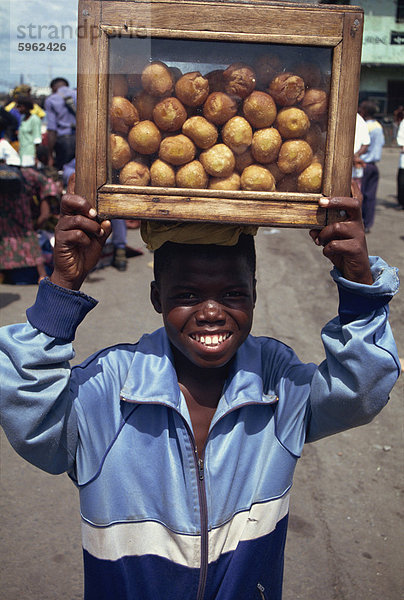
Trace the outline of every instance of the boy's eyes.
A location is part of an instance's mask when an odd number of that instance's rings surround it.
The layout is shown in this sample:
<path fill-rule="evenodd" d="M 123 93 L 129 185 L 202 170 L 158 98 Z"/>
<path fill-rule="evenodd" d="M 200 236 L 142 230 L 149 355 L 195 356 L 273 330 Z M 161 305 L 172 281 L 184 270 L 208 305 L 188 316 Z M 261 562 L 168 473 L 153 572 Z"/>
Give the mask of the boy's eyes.
<path fill-rule="evenodd" d="M 243 294 L 241 291 L 237 290 L 230 290 L 232 291 L 227 291 L 224 295 L 225 298 L 230 298 L 243 296 Z"/>
<path fill-rule="evenodd" d="M 178 300 L 191 300 L 195 301 L 200 299 L 198 294 L 194 292 L 189 291 L 177 293 L 174 297 Z M 222 296 L 224 299 L 237 298 L 241 297 L 245 295 L 244 293 L 238 290 L 230 290 L 223 293 Z"/>
<path fill-rule="evenodd" d="M 183 292 L 176 295 L 177 300 L 178 299 L 191 300 L 193 300 L 197 298 L 197 295 L 194 293 L 192 292 Z"/>

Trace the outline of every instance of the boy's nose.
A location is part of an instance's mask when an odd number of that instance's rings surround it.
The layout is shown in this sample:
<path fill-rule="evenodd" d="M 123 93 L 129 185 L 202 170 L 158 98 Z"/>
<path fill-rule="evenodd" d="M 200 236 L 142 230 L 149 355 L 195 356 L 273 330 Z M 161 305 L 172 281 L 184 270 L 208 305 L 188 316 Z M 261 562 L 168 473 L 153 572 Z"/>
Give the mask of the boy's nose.
<path fill-rule="evenodd" d="M 225 314 L 222 305 L 214 300 L 206 300 L 201 306 L 196 316 L 197 320 L 200 321 L 214 322 L 221 321 L 225 321 Z"/>

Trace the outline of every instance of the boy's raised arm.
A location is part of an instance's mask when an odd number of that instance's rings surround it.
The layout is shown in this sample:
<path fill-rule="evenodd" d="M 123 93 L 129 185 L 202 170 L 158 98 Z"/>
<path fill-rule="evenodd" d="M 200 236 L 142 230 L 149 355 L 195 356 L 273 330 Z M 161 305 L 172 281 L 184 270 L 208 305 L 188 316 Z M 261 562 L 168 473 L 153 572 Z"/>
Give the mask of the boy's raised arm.
<path fill-rule="evenodd" d="M 346 213 L 346 220 L 328 225 L 321 230 L 311 230 L 310 235 L 316 244 L 323 247 L 323 253 L 335 266 L 345 279 L 372 286 L 373 280 L 371 272 L 365 235 L 361 214 L 361 193 L 356 181 L 352 187 L 353 198 L 346 197 L 324 198 L 319 201 L 321 207 L 333 208 Z"/>
<path fill-rule="evenodd" d="M 71 388 L 72 382 L 69 362 L 74 356 L 72 344 L 77 326 L 96 303 L 94 299 L 78 291 L 86 276 L 98 261 L 102 248 L 111 229 L 109 220 L 99 224 L 96 220 L 96 213 L 85 199 L 72 194 L 72 181 L 68 193 L 62 198 L 61 213 L 55 236 L 54 271 L 50 281 L 45 279 L 40 284 L 35 304 L 27 310 L 28 323 L 0 328 L 0 365 L 3 381 L 0 403 L 1 424 L 10 442 L 17 452 L 30 462 L 51 473 L 60 473 L 72 468 L 78 439 L 78 432 L 75 405 L 76 395 Z"/>
<path fill-rule="evenodd" d="M 71 290 L 79 290 L 88 273 L 94 268 L 99 258 L 104 244 L 111 231 L 111 221 L 96 222 L 96 212 L 85 199 L 74 194 L 74 176 L 70 179 L 67 192 L 62 199 L 60 219 L 56 228 L 54 255 L 54 270 L 51 279 L 52 283 Z"/>
<path fill-rule="evenodd" d="M 323 253 L 335 266 L 331 274 L 338 287 L 339 297 L 339 317 L 334 319 L 322 329 L 322 338 L 327 359 L 319 365 L 311 383 L 309 426 L 307 432 L 307 440 L 312 441 L 339 431 L 367 423 L 378 414 L 388 400 L 390 392 L 400 372 L 400 366 L 396 348 L 388 320 L 389 309 L 388 303 L 398 290 L 399 284 L 397 269 L 391 267 L 380 258 L 368 256 L 361 215 L 360 192 L 356 187 L 353 198 L 332 198 L 328 200 L 320 199 L 320 205 L 334 207 L 346 213 L 346 219 L 342 222 L 331 224 L 318 231 L 311 231 L 310 235 L 316 244 L 323 247 Z"/>

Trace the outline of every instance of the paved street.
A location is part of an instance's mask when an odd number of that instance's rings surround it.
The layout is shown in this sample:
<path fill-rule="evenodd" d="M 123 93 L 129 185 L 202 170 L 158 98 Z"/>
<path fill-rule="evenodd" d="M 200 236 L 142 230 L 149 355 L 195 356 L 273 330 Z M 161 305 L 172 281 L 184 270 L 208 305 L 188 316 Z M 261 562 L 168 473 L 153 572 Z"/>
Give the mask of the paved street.
<path fill-rule="evenodd" d="M 371 425 L 343 433 L 307 446 L 297 468 L 292 501 L 285 570 L 285 600 L 400 600 L 404 589 L 403 550 L 403 377 L 393 390 L 389 404 Z M 0 584 L 2 600 L 80 600 L 82 596 L 82 575 L 79 507 L 77 493 L 67 476 L 50 476 L 29 465 L 15 454 L 2 433 L 1 444 L 1 496 L 0 500 L 1 548 Z M 329 274 L 329 263 L 310 239 L 307 230 L 262 228 L 257 237 L 258 267 L 258 298 L 253 333 L 269 335 L 281 339 L 296 350 L 302 360 L 317 362 L 323 358 L 320 334 L 321 326 L 336 314 L 338 295 Z M 79 330 L 75 343 L 77 362 L 102 347 L 122 341 L 136 341 L 142 333 L 160 326 L 160 316 L 153 312 L 148 296 L 152 276 L 151 255 L 144 247 L 138 231 L 130 230 L 128 237 L 129 246 L 143 248 L 144 255 L 130 258 L 127 273 L 120 273 L 111 267 L 95 272 L 84 285 L 84 291 L 100 300 Z M 378 254 L 404 271 L 404 211 L 396 209 L 395 190 L 398 149 L 386 148 L 383 155 L 376 222 L 368 240 L 370 254 Z M 35 296 L 36 286 L 1 286 L 1 324 L 20 322 Z M 404 291 L 391 302 L 391 321 L 401 357 L 404 357 Z"/>

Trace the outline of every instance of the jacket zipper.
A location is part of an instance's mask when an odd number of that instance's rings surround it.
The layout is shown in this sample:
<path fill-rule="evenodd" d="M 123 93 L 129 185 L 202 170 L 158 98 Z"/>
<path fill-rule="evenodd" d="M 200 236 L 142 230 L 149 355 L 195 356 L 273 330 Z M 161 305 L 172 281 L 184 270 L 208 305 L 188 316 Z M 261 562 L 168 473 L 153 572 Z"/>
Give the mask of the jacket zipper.
<path fill-rule="evenodd" d="M 203 600 L 205 592 L 207 578 L 208 564 L 208 525 L 207 502 L 204 473 L 204 461 L 202 457 L 199 458 L 193 433 L 186 420 L 180 415 L 182 418 L 186 428 L 194 450 L 194 458 L 197 475 L 197 483 L 200 512 L 201 546 L 200 572 L 198 588 L 196 600 Z"/>
<path fill-rule="evenodd" d="M 198 489 L 200 505 L 201 535 L 201 554 L 200 575 L 197 596 L 197 600 L 203 600 L 205 592 L 207 578 L 208 564 L 208 525 L 207 504 L 204 474 L 204 460 L 198 456 L 197 451 L 195 447 L 195 457 L 197 464 L 199 477 L 198 478 Z"/>

